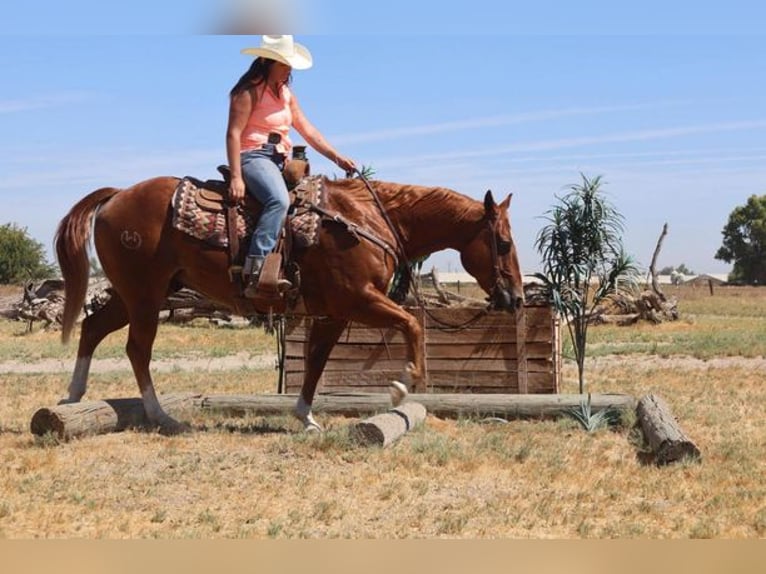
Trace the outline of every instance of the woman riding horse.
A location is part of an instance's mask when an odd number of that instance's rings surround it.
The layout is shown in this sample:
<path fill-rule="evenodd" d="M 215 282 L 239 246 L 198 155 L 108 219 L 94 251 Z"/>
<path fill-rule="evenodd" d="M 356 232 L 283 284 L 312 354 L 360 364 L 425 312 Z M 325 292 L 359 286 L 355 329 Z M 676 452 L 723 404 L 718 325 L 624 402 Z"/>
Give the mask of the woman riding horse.
<path fill-rule="evenodd" d="M 243 53 L 257 56 L 250 68 L 239 80 L 231 91 L 228 125 L 226 139 L 227 156 L 231 172 L 230 197 L 237 202 L 243 201 L 246 191 L 254 196 L 263 206 L 242 271 L 246 297 L 256 297 L 258 278 L 265 259 L 275 247 L 289 207 L 288 191 L 281 173 L 292 146 L 288 133 L 292 126 L 315 149 L 347 172 L 353 172 L 356 168 L 355 163 L 337 152 L 308 120 L 303 113 L 297 99 L 289 87 L 292 69 L 306 69 L 312 66 L 312 57 L 305 47 L 294 42 L 291 35 L 264 35 L 260 47 L 244 49 Z M 292 286 L 283 278 L 277 286 L 283 291 Z"/>

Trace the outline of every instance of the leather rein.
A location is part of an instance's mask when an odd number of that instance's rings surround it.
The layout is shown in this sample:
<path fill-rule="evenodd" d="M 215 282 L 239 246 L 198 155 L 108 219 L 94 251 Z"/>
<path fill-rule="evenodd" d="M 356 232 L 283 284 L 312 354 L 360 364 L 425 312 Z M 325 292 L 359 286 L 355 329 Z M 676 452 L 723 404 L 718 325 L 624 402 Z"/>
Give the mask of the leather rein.
<path fill-rule="evenodd" d="M 355 172 L 363 182 L 373 198 L 382 216 L 394 238 L 399 255 L 405 263 L 404 267 L 410 287 L 418 305 L 430 319 L 446 328 L 445 330 L 453 330 L 458 331 L 467 327 L 484 317 L 492 308 L 492 300 L 486 308 L 478 312 L 475 316 L 460 324 L 454 324 L 446 323 L 429 312 L 420 294 L 418 285 L 414 278 L 409 264 L 410 260 L 406 253 L 402 239 L 389 217 L 377 193 L 369 181 L 359 170 L 355 168 Z M 491 254 L 493 261 L 493 276 L 494 284 L 493 293 L 502 285 L 502 279 L 496 230 L 497 224 L 497 219 L 494 215 L 486 220 L 490 235 Z"/>

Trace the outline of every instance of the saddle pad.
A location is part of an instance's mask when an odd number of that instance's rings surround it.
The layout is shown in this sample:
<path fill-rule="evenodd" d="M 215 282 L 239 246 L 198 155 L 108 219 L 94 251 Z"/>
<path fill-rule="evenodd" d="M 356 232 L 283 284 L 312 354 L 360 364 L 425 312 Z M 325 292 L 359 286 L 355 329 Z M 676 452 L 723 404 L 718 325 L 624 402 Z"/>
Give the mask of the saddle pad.
<path fill-rule="evenodd" d="M 216 201 L 211 201 L 206 189 L 196 184 L 188 178 L 182 178 L 177 186 L 172 197 L 173 216 L 172 221 L 173 227 L 196 238 L 218 247 L 228 247 L 225 212 L 222 207 L 215 209 Z M 323 206 L 325 192 L 321 176 L 310 176 L 303 179 L 291 193 L 291 214 L 288 219 L 295 247 L 305 248 L 317 244 L 320 215 L 310 209 L 312 205 Z M 245 240 L 252 234 L 257 221 L 251 212 L 240 205 L 237 209 L 237 234 L 240 240 Z"/>
<path fill-rule="evenodd" d="M 225 210 L 214 211 L 209 208 L 203 210 L 198 204 L 197 196 L 203 192 L 205 188 L 199 187 L 187 178 L 182 178 L 177 186 L 172 198 L 173 215 L 172 223 L 175 228 L 196 238 L 215 246 L 228 247 L 229 241 L 227 235 Z M 255 218 L 240 206 L 237 210 L 237 235 L 241 238 L 251 234 L 255 226 Z"/>
<path fill-rule="evenodd" d="M 316 244 L 318 240 L 318 234 L 320 215 L 311 209 L 312 204 L 324 208 L 325 196 L 325 190 L 323 184 L 323 178 L 319 176 L 307 176 L 302 179 L 291 193 L 294 198 L 292 202 L 293 208 L 293 214 L 289 220 L 290 229 L 293 235 L 293 242 L 296 248 L 306 248 Z"/>

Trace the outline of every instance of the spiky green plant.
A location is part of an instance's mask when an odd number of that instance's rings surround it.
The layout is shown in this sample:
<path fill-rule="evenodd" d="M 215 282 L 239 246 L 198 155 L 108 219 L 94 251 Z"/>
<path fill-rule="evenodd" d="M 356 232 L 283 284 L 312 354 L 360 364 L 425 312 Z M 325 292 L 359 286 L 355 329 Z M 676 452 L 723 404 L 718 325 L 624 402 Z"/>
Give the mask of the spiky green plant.
<path fill-rule="evenodd" d="M 534 274 L 543 284 L 551 302 L 564 319 L 570 335 L 577 364 L 580 393 L 584 392 L 584 368 L 589 318 L 595 308 L 606 299 L 620 291 L 631 291 L 637 287 L 638 270 L 632 259 L 625 253 L 622 245 L 623 217 L 605 198 L 601 189 L 601 175 L 591 180 L 581 173 L 582 183 L 570 186 L 570 190 L 543 216 L 548 222 L 538 233 L 535 245 L 542 258 L 544 272 Z"/>
<path fill-rule="evenodd" d="M 373 179 L 376 172 L 376 171 L 373 166 L 369 166 L 363 164 L 360 170 L 359 170 L 362 176 L 367 179 Z"/>
<path fill-rule="evenodd" d="M 592 412 L 591 403 L 591 396 L 589 392 L 587 401 L 581 401 L 578 407 L 573 407 L 565 412 L 573 418 L 589 433 L 618 424 L 621 419 L 620 412 L 614 409 L 607 408 L 594 413 Z"/>

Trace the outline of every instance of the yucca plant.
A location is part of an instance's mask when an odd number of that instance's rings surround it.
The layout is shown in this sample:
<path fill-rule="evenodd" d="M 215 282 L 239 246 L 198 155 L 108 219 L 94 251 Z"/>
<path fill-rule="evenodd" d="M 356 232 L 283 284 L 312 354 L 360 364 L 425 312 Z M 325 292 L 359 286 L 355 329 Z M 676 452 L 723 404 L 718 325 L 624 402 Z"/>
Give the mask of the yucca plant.
<path fill-rule="evenodd" d="M 591 407 L 591 396 L 589 392 L 587 401 L 581 401 L 578 407 L 573 407 L 566 412 L 573 418 L 581 424 L 581 425 L 588 433 L 617 424 L 620 420 L 620 414 L 618 410 L 608 408 L 601 410 L 594 414 Z"/>
<path fill-rule="evenodd" d="M 376 172 L 376 171 L 373 166 L 369 166 L 363 164 L 360 170 L 359 170 L 362 176 L 367 179 L 373 179 Z"/>
<path fill-rule="evenodd" d="M 591 180 L 581 173 L 582 183 L 570 186 L 570 190 L 543 216 L 548 222 L 538 233 L 535 245 L 542 258 L 543 272 L 534 274 L 543 284 L 552 304 L 563 318 L 571 338 L 577 364 L 580 393 L 584 392 L 584 368 L 589 318 L 595 308 L 606 299 L 619 291 L 635 289 L 639 272 L 633 261 L 624 251 L 622 244 L 623 217 L 605 198 L 601 189 L 601 175 Z"/>

